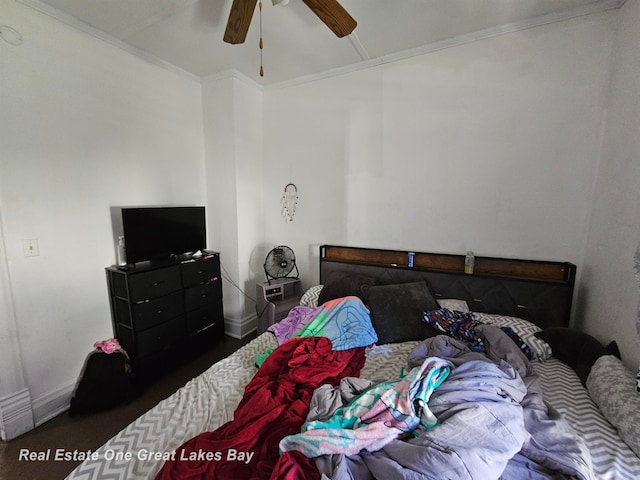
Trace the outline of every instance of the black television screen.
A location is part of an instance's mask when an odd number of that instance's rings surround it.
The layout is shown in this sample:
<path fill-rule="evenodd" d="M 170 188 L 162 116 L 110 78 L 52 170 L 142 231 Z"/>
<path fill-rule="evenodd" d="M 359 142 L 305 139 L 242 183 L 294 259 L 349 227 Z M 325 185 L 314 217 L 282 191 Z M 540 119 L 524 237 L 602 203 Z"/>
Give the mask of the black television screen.
<path fill-rule="evenodd" d="M 204 249 L 206 244 L 205 207 L 199 206 L 192 206 L 188 207 L 156 207 L 122 208 L 122 221 L 127 263 L 131 264 L 143 261 L 165 259 L 175 255 L 179 255 Z"/>

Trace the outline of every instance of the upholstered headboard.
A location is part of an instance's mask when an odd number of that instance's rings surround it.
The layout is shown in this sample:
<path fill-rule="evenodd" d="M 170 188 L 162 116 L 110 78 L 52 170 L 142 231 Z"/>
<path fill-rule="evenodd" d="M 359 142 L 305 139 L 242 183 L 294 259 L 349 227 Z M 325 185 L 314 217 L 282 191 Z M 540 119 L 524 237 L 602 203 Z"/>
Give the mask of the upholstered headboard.
<path fill-rule="evenodd" d="M 409 267 L 409 252 L 364 248 L 323 245 L 320 249 L 320 284 L 340 273 L 354 273 L 374 278 L 378 284 L 394 284 L 411 282 L 425 278 L 438 299 L 464 299 L 472 311 L 506 315 L 523 318 L 544 328 L 551 326 L 569 326 L 576 268 L 572 263 L 562 262 L 496 258 L 492 257 L 475 257 L 474 274 L 464 274 L 465 255 L 457 255 L 413 252 L 413 267 Z"/>

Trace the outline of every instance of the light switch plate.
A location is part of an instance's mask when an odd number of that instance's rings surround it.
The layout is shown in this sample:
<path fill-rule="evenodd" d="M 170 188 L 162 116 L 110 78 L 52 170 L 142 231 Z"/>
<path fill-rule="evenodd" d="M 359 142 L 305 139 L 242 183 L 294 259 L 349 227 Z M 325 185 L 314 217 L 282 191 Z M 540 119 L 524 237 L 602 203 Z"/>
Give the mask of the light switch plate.
<path fill-rule="evenodd" d="M 23 239 L 22 241 L 23 253 L 24 257 L 39 256 L 39 248 L 37 239 Z"/>

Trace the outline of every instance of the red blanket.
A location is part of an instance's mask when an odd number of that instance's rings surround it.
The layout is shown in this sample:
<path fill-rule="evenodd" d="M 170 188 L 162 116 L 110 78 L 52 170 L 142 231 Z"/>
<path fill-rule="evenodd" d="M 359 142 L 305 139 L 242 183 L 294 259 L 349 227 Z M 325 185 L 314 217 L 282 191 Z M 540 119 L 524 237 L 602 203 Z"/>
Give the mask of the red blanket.
<path fill-rule="evenodd" d="M 342 377 L 357 376 L 365 361 L 364 347 L 341 351 L 333 351 L 331 341 L 326 337 L 293 338 L 280 346 L 269 356 L 245 389 L 244 395 L 234 414 L 234 419 L 212 432 L 205 432 L 188 441 L 176 450 L 174 458 L 166 462 L 155 480 L 209 479 L 224 480 L 253 479 L 260 480 L 269 479 L 279 458 L 278 444 L 283 437 L 298 432 L 305 421 L 313 391 L 322 384 L 329 383 L 337 385 Z M 283 474 L 286 469 L 283 465 L 278 468 Z"/>

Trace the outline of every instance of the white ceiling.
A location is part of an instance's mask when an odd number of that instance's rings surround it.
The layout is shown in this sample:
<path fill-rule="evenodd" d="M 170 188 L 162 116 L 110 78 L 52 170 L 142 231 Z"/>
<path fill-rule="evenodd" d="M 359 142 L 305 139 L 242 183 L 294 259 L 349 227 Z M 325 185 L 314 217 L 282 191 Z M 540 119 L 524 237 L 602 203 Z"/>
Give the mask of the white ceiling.
<path fill-rule="evenodd" d="M 388 61 L 503 32 L 619 7 L 625 0 L 343 0 L 339 1 L 359 24 L 351 36 L 339 39 L 317 18 L 301 0 L 291 0 L 288 6 L 273 6 L 271 0 L 263 0 L 262 23 L 264 78 L 259 76 L 260 59 L 259 40 L 260 21 L 257 7 L 244 45 L 228 45 L 222 39 L 232 0 L 17 0 L 47 14 L 135 53 L 151 61 L 178 69 L 200 78 L 207 77 L 231 70 L 236 70 L 263 85 L 268 85 Z"/>

